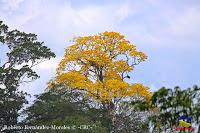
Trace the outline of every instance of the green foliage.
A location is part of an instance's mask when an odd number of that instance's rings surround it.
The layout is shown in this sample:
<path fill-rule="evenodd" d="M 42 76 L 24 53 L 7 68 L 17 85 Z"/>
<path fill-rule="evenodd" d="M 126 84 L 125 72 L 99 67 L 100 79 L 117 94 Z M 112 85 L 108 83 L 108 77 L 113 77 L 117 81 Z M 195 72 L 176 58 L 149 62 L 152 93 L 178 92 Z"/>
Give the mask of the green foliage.
<path fill-rule="evenodd" d="M 147 111 L 153 115 L 149 115 L 149 126 L 151 130 L 151 132 L 164 132 L 168 131 L 173 132 L 174 128 L 179 126 L 179 124 L 178 120 L 179 116 L 186 116 L 191 117 L 194 119 L 192 121 L 193 125 L 200 125 L 199 123 L 200 119 L 200 88 L 197 86 L 192 86 L 194 87 L 190 88 L 184 90 L 179 87 L 175 87 L 174 89 L 166 88 L 164 87 L 155 92 L 154 93 L 151 99 L 150 103 L 144 99 L 136 99 L 132 101 L 131 100 L 129 105 L 130 105 L 137 111 L 141 112 L 142 111 Z M 200 126 L 195 129 L 199 131 L 200 133 Z"/>
<path fill-rule="evenodd" d="M 56 57 L 54 53 L 50 51 L 50 49 L 45 46 L 43 46 L 43 42 L 41 42 L 37 41 L 37 36 L 34 34 L 30 33 L 28 34 L 17 30 L 13 30 L 9 31 L 7 26 L 1 21 L 0 22 L 0 44 L 1 48 L 5 47 L 8 51 L 4 53 L 1 53 L 2 56 L 6 55 L 4 62 L 1 62 L 0 67 L 0 113 L 0 130 L 2 129 L 3 125 L 13 125 L 17 124 L 17 119 L 20 114 L 19 111 L 27 102 L 25 98 L 27 94 L 22 91 L 19 91 L 18 88 L 22 82 L 30 82 L 36 79 L 40 76 L 34 71 L 33 71 L 32 67 L 44 61 L 53 57 Z M 6 132 L 11 132 L 9 131 L 3 131 Z M 29 79 L 28 81 L 26 80 Z"/>
<path fill-rule="evenodd" d="M 159 131 L 157 132 L 159 132 L 168 130 L 173 131 L 176 126 L 177 128 L 179 124 L 178 119 L 181 116 L 186 116 L 191 117 L 193 118 L 192 123 L 195 125 L 199 125 L 200 116 L 199 113 L 200 108 L 199 107 L 200 99 L 199 101 L 200 93 L 200 89 L 198 86 L 194 86 L 194 87 L 183 90 L 179 87 L 175 87 L 174 89 L 169 89 L 164 87 L 160 89 L 154 93 L 151 99 L 151 105 L 147 106 L 145 105 L 148 105 L 146 101 L 140 101 L 133 103 L 132 104 L 140 110 L 148 110 L 155 114 L 149 117 L 149 121 L 151 127 L 152 125 L 153 132 Z M 154 109 L 159 109 L 155 112 L 154 113 Z M 199 131 L 200 129 L 197 128 Z"/>
<path fill-rule="evenodd" d="M 174 126 L 178 126 L 178 120 L 179 116 L 183 116 L 184 115 L 189 117 L 193 117 L 193 123 L 198 123 L 198 119 L 196 113 L 198 112 L 196 108 L 196 104 L 198 104 L 197 100 L 195 100 L 199 97 L 198 94 L 200 90 L 197 86 L 192 87 L 194 88 L 189 88 L 185 90 L 181 90 L 181 88 L 177 87 L 176 86 L 173 90 L 171 89 L 161 88 L 159 91 L 155 92 L 152 98 L 152 104 L 160 109 L 160 113 L 154 118 L 156 120 L 156 124 L 159 124 L 164 129 L 169 129 L 173 130 Z"/>
<path fill-rule="evenodd" d="M 22 123 L 24 124 L 35 125 L 49 125 L 64 126 L 64 125 L 72 127 L 75 126 L 75 130 L 66 130 L 56 130 L 55 132 L 65 132 L 90 133 L 101 133 L 108 132 L 109 128 L 107 123 L 109 123 L 109 120 L 102 116 L 105 116 L 105 110 L 101 108 L 95 108 L 90 106 L 94 103 L 85 95 L 79 92 L 71 90 L 66 90 L 64 91 L 49 91 L 38 96 L 33 105 L 31 106 L 25 111 L 28 116 L 24 122 Z M 91 127 L 87 129 L 80 129 L 78 128 L 85 125 Z M 39 131 L 38 129 L 38 132 L 53 132 L 55 131 L 53 130 Z"/>

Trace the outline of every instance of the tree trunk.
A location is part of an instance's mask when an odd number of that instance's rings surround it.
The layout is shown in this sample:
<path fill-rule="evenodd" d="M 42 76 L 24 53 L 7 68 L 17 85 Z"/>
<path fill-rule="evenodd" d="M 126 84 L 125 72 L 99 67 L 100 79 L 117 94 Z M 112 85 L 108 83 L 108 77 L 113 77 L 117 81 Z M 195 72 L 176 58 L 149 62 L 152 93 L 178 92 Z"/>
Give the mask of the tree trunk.
<path fill-rule="evenodd" d="M 115 128 L 116 124 L 115 126 L 116 117 L 115 110 L 115 106 L 113 102 L 111 101 L 112 102 L 108 102 L 107 106 L 108 110 L 108 114 L 112 122 L 112 131 L 113 133 Z"/>

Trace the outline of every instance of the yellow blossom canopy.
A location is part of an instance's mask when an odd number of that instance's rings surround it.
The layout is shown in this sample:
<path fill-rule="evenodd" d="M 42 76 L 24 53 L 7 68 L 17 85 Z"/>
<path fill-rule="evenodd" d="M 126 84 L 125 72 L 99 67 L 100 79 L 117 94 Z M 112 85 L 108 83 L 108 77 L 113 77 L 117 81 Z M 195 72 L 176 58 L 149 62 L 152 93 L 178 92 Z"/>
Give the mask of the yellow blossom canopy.
<path fill-rule="evenodd" d="M 117 32 L 104 32 L 97 35 L 81 37 L 76 37 L 72 45 L 66 48 L 64 58 L 60 62 L 57 71 L 56 79 L 53 81 L 57 84 L 62 84 L 66 86 L 71 88 L 84 90 L 91 96 L 101 101 L 110 101 L 114 98 L 120 98 L 134 95 L 139 94 L 140 96 L 149 97 L 150 95 L 148 88 L 138 83 L 134 84 L 130 84 L 124 81 L 127 78 L 129 78 L 128 73 L 132 71 L 135 65 L 137 65 L 141 62 L 146 61 L 147 57 L 143 52 L 137 51 L 135 45 L 126 40 L 124 36 Z"/>

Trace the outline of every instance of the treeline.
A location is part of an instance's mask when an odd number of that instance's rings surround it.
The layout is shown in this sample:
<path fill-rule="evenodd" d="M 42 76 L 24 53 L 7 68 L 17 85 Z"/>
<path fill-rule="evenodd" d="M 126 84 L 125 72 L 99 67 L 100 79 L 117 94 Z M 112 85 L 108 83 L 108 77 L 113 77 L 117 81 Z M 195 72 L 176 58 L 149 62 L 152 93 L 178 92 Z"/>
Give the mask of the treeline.
<path fill-rule="evenodd" d="M 195 127 L 195 131 L 198 131 L 199 127 L 198 128 L 200 117 L 200 88 L 197 86 L 187 89 L 183 89 L 176 87 L 173 89 L 163 87 L 154 93 L 150 103 L 141 98 L 132 97 L 130 100 L 120 103 L 120 108 L 117 116 L 115 128 L 115 132 L 129 133 L 133 132 L 137 133 L 162 132 L 174 132 L 177 127 L 179 127 L 179 117 L 184 115 L 192 118 L 191 124 Z M 57 125 L 61 126 L 64 125 L 80 127 L 82 125 L 89 125 L 94 127 L 83 129 L 79 129 L 75 132 L 86 133 L 90 132 L 93 133 L 108 133 L 113 129 L 111 120 L 108 115 L 108 111 L 104 108 L 102 104 L 96 103 L 86 95 L 82 93 L 71 90 L 65 90 L 59 91 L 49 91 L 37 96 L 37 98 L 32 106 L 26 109 L 24 113 L 28 116 L 23 122 L 23 124 L 36 125 Z M 73 132 L 73 130 L 63 130 L 63 132 Z M 51 132 L 57 132 L 62 130 L 55 131 L 51 130 Z M 40 132 L 50 132 L 48 130 Z"/>

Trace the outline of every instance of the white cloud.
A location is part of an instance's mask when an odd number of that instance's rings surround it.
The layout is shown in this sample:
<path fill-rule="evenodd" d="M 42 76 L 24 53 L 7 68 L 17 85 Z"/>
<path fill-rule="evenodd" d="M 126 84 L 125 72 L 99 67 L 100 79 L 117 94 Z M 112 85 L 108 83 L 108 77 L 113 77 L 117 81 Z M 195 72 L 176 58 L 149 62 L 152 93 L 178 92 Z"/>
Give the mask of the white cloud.
<path fill-rule="evenodd" d="M 199 48 L 200 46 L 197 42 L 199 41 L 200 27 L 200 18 L 199 16 L 200 12 L 200 8 L 193 6 L 195 7 L 186 7 L 182 9 L 174 9 L 173 7 L 169 8 L 170 7 L 166 8 L 166 7 L 162 9 L 162 4 L 160 2 L 160 4 L 155 6 L 155 7 L 155 11 L 153 13 L 159 9 L 159 12 L 156 12 L 157 14 L 152 15 L 152 14 L 148 16 L 141 16 L 140 20 L 141 19 L 145 19 L 141 23 L 137 23 L 133 21 L 128 25 L 125 25 L 122 30 L 126 32 L 127 36 L 132 39 L 140 43 L 137 45 L 143 45 L 143 47 L 152 47 L 162 49 L 167 48 L 184 50 L 185 49 L 192 49 Z M 148 12 L 144 14 L 148 15 Z M 160 6 L 159 8 L 157 7 L 156 6 Z"/>
<path fill-rule="evenodd" d="M 119 21 L 122 21 L 134 14 L 136 12 L 135 9 L 136 8 L 131 7 L 130 4 L 125 4 L 121 5 L 118 9 L 115 9 L 116 15 L 118 19 L 119 17 Z"/>
<path fill-rule="evenodd" d="M 53 22 L 58 22 L 59 26 L 57 27 L 64 27 L 68 26 L 68 28 L 73 27 L 73 28 L 94 27 L 98 28 L 97 25 L 101 26 L 99 27 L 105 26 L 109 24 L 113 24 L 118 21 L 122 21 L 128 17 L 132 12 L 131 7 L 127 3 L 123 4 L 108 5 L 106 6 L 89 5 L 84 7 L 78 8 L 74 8 L 72 7 L 70 2 L 66 2 L 62 5 L 54 6 L 55 2 L 44 1 L 34 0 L 35 1 L 26 2 L 22 8 L 18 6 L 18 10 L 15 8 L 18 12 L 19 10 L 21 14 L 13 13 L 14 18 L 8 18 L 6 13 L 4 12 L 6 14 L 0 14 L 4 17 L 3 18 L 10 22 L 11 21 L 13 20 L 17 23 L 13 23 L 10 25 L 23 26 L 30 21 L 28 20 L 32 19 L 35 23 L 34 19 L 38 21 L 41 20 L 40 22 L 44 25 L 42 26 L 48 25 L 55 26 L 51 23 Z M 7 8 L 7 5 L 2 6 Z M 49 5 L 47 6 L 44 5 Z"/>
<path fill-rule="evenodd" d="M 199 16 L 200 12 L 199 8 L 184 8 L 186 9 L 175 12 L 177 11 L 174 11 L 173 15 L 172 13 L 170 13 L 165 21 L 166 24 L 160 29 L 157 32 L 153 37 L 154 37 L 156 41 L 155 44 L 157 44 L 158 47 L 169 48 L 177 49 L 181 50 L 188 49 L 194 49 L 199 48 L 200 45 L 197 42 L 199 41 L 200 27 L 200 18 Z"/>
<path fill-rule="evenodd" d="M 47 71 L 51 71 L 51 70 L 55 71 L 58 66 L 59 62 L 61 61 L 62 57 L 57 57 L 53 59 L 51 59 L 41 63 L 34 68 L 37 70 L 41 70 L 44 71 L 42 70 Z"/>
<path fill-rule="evenodd" d="M 173 18 L 170 19 L 172 19 L 170 24 L 169 29 L 168 29 L 171 34 L 174 35 L 181 37 L 191 37 L 196 36 L 197 38 L 197 34 L 199 37 L 199 34 L 198 34 L 200 30 L 200 18 L 199 13 L 200 15 L 200 10 L 196 8 L 190 8 L 188 9 L 182 13 L 177 16 Z"/>
<path fill-rule="evenodd" d="M 73 7 L 70 1 L 66 1 L 61 4 L 54 1 L 40 0 L 28 1 L 18 0 L 11 4 L 13 0 L 9 0 L 3 7 L 7 8 L 11 6 L 14 7 L 15 11 L 13 14 L 9 15 L 5 12 L 0 12 L 0 17 L 4 19 L 10 26 L 15 28 L 22 29 L 28 32 L 34 32 L 44 39 L 48 38 L 48 41 L 52 42 L 53 46 L 51 47 L 58 48 L 54 45 L 59 45 L 59 48 L 63 49 L 68 44 L 66 43 L 75 36 L 83 35 L 92 34 L 100 32 L 107 30 L 116 30 L 124 32 L 130 38 L 143 43 L 143 44 L 148 43 L 149 46 L 161 47 L 180 47 L 180 45 L 187 47 L 191 47 L 194 45 L 198 45 L 191 42 L 192 39 L 197 39 L 199 34 L 200 29 L 199 22 L 200 24 L 200 19 L 199 15 L 200 11 L 198 8 L 190 7 L 179 10 L 173 8 L 173 6 L 170 10 L 168 6 L 163 6 L 164 2 L 160 2 L 153 0 L 149 0 L 146 2 L 152 5 L 149 7 L 154 7 L 158 10 L 157 14 L 152 15 L 148 10 L 147 6 L 140 3 L 127 1 L 123 3 L 117 3 L 102 5 L 88 4 L 87 6 Z M 129 24 L 124 25 L 120 23 L 126 20 L 128 18 L 133 20 L 128 20 Z M 140 18 L 145 18 L 143 23 L 138 21 Z M 137 22 L 133 21 L 136 17 Z M 23 6 L 18 6 L 23 3 Z M 137 14 L 140 14 L 139 19 Z M 146 14 L 145 17 L 141 15 Z M 189 46 L 188 43 L 192 43 Z"/>
<path fill-rule="evenodd" d="M 1 8 L 2 10 L 9 11 L 9 13 L 10 13 L 19 7 L 19 5 L 25 0 L 1 0 L 0 4 L 4 5 L 2 7 L 4 8 Z"/>
<path fill-rule="evenodd" d="M 65 43 L 71 39 L 75 36 L 83 35 L 92 34 L 100 32 L 107 30 L 115 30 L 118 25 L 132 14 L 134 13 L 134 11 L 130 4 L 126 2 L 112 5 L 101 6 L 97 5 L 90 5 L 77 8 L 73 7 L 69 1 L 63 3 L 62 5 L 58 3 L 52 1 L 42 0 L 44 1 L 37 0 L 33 0 L 35 1 L 24 2 L 22 7 L 18 7 L 13 14 L 9 15 L 5 12 L 0 12 L 0 15 L 4 20 L 11 28 L 15 28 L 24 30 L 28 32 L 34 32 L 40 36 L 38 37 L 45 38 L 49 38 L 54 43 L 58 43 L 60 47 L 66 47 Z"/>

